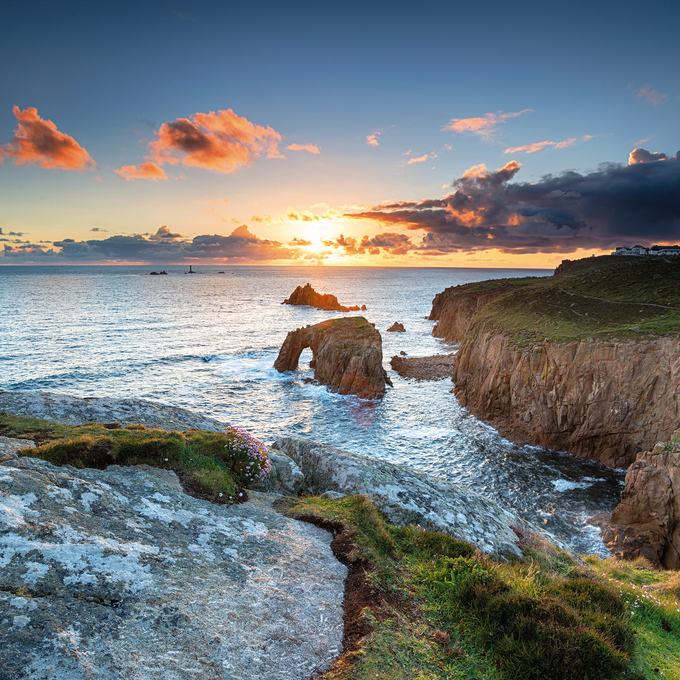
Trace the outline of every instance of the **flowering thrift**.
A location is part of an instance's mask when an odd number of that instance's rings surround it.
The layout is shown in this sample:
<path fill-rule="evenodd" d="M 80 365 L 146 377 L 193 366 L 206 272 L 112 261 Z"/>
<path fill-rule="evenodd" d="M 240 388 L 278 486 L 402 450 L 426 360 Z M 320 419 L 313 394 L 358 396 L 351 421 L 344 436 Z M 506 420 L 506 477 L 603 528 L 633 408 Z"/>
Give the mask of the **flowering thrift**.
<path fill-rule="evenodd" d="M 230 427 L 225 432 L 229 443 L 225 447 L 226 455 L 231 462 L 233 471 L 243 482 L 244 486 L 249 486 L 253 483 L 263 481 L 271 469 L 271 464 L 268 458 L 268 451 L 266 445 L 242 428 Z"/>

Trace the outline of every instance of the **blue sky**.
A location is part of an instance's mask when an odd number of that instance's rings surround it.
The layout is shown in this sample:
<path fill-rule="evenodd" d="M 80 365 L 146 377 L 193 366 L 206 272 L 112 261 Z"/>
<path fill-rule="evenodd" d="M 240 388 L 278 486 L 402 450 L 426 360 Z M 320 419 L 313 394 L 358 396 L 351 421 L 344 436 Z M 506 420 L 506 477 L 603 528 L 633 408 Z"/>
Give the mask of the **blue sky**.
<path fill-rule="evenodd" d="M 226 262 L 249 262 L 463 266 L 552 266 L 564 257 L 601 252 L 628 241 L 673 242 L 680 225 L 680 204 L 664 197 L 680 190 L 677 154 L 680 144 L 680 54 L 674 32 L 680 23 L 680 4 L 669 2 L 475 3 L 281 3 L 4 1 L 2 11 L 0 134 L 4 162 L 0 167 L 0 262 L 170 261 L 187 257 Z M 181 119 L 211 141 L 226 118 L 201 119 L 199 115 L 229 111 L 255 131 L 243 150 L 244 163 L 226 162 L 239 140 L 218 147 L 219 167 L 190 153 L 186 136 L 176 141 Z M 611 182 L 640 186 L 639 201 L 663 203 L 645 225 L 642 218 L 617 233 L 621 205 L 606 213 L 594 211 L 591 204 L 617 201 Z M 60 139 L 83 150 L 79 161 L 60 159 L 54 145 L 35 145 L 35 126 L 27 133 L 31 148 L 19 147 L 17 111 Z M 514 184 L 542 185 L 544 175 L 562 176 L 569 170 L 579 174 L 579 186 L 593 192 L 587 210 L 578 197 L 555 204 L 555 190 L 566 196 L 577 193 L 566 179 L 532 202 Z M 463 213 L 448 199 L 431 214 L 432 205 L 407 206 L 403 204 L 444 199 L 458 191 L 471 208 Z M 630 153 L 637 148 L 651 153 L 637 156 L 656 169 L 628 167 Z M 512 162 L 517 164 L 498 192 L 495 172 Z M 197 248 L 193 240 L 204 235 L 222 236 L 217 246 Z M 450 187 L 475 165 L 474 181 Z M 603 164 L 622 164 L 618 174 L 602 174 Z M 505 210 L 489 214 L 489 202 L 501 202 Z M 164 130 L 175 135 L 172 144 L 159 142 Z M 142 166 L 156 178 L 141 178 Z"/>

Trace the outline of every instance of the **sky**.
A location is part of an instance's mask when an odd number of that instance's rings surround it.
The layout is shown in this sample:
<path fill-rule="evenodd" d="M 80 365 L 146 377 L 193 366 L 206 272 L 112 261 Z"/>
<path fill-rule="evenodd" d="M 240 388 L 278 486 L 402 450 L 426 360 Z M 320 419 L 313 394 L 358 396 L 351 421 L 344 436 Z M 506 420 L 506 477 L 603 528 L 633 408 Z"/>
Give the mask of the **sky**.
<path fill-rule="evenodd" d="M 0 264 L 232 264 L 552 268 L 562 260 L 609 253 L 617 246 L 680 243 L 680 89 L 680 3 L 667 1 L 575 0 L 565 5 L 534 0 L 472 2 L 230 2 L 142 0 L 3 0 L 1 8 L 0 75 Z"/>

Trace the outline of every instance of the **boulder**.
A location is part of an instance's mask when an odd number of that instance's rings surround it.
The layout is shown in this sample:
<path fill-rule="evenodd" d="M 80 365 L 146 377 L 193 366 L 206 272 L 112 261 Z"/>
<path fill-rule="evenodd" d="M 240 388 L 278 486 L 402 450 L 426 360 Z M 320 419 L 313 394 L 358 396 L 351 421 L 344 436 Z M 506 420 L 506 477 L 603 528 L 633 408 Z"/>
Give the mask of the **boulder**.
<path fill-rule="evenodd" d="M 655 564 L 670 569 L 680 569 L 680 444 L 675 440 L 680 439 L 678 431 L 670 443 L 658 443 L 652 452 L 640 454 L 627 471 L 624 490 L 621 495 L 621 502 L 612 513 L 609 525 L 603 532 L 603 540 L 612 553 L 619 558 L 630 559 L 643 556 Z"/>
<path fill-rule="evenodd" d="M 270 507 L 271 497 L 252 491 L 249 503 L 230 506 L 216 505 L 185 495 L 173 472 L 144 466 L 98 470 L 77 470 L 10 453 L 0 465 L 0 617 L 3 632 L 0 647 L 0 677 L 27 680 L 102 678 L 163 678 L 304 680 L 329 668 L 341 650 L 343 630 L 342 606 L 346 568 L 331 555 L 329 532 L 279 515 Z"/>
<path fill-rule="evenodd" d="M 380 334 L 364 317 L 348 317 L 326 321 L 289 332 L 273 366 L 280 372 L 293 370 L 297 367 L 300 355 L 305 348 L 311 348 L 313 356 L 310 366 L 314 368 L 316 380 L 341 394 L 355 394 L 362 398 L 372 399 L 383 396 L 386 390 L 386 384 L 392 384 L 382 365 L 382 342 Z"/>
<path fill-rule="evenodd" d="M 387 329 L 387 332 L 406 332 L 405 327 L 399 322 L 395 322 L 391 327 Z"/>
<path fill-rule="evenodd" d="M 317 292 L 312 288 L 311 284 L 307 283 L 304 287 L 298 286 L 288 299 L 281 304 L 287 304 L 301 306 L 309 306 L 324 310 L 345 312 L 352 311 L 359 311 L 360 307 L 356 305 L 350 307 L 346 307 L 339 304 L 336 296 L 329 294 L 321 294 Z M 360 308 L 366 310 L 365 305 Z"/>
<path fill-rule="evenodd" d="M 296 438 L 285 437 L 275 441 L 272 445 L 292 458 L 300 468 L 305 478 L 304 489 L 306 493 L 336 498 L 344 495 L 363 494 L 369 497 L 391 522 L 399 525 L 416 524 L 428 529 L 447 533 L 473 544 L 481 551 L 496 556 L 522 556 L 522 533 L 529 531 L 540 535 L 551 543 L 563 548 L 552 536 L 489 499 L 465 487 L 449 482 L 413 468 L 355 454 L 336 448 Z"/>

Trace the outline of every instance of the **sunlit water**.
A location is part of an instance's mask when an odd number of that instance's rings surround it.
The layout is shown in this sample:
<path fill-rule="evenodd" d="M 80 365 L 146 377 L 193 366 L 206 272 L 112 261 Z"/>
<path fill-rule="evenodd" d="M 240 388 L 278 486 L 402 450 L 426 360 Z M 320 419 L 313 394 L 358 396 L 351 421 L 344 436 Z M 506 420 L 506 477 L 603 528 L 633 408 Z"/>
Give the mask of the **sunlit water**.
<path fill-rule="evenodd" d="M 389 368 L 389 358 L 403 350 L 411 357 L 450 352 L 454 349 L 431 336 L 433 322 L 426 320 L 434 295 L 448 286 L 478 280 L 511 276 L 548 275 L 549 271 L 456 269 L 437 269 L 196 267 L 199 273 L 185 276 L 183 267 L 168 267 L 168 276 L 149 276 L 149 267 L 0 267 L 0 390 L 49 390 L 80 396 L 142 397 L 190 409 L 247 428 L 267 442 L 283 435 L 304 437 L 362 454 L 417 467 L 480 491 L 534 520 L 581 552 L 606 553 L 598 532 L 584 520 L 599 511 L 613 509 L 620 495 L 623 474 L 564 454 L 509 443 L 458 405 L 450 380 L 418 382 L 403 379 Z M 335 294 L 342 304 L 367 304 L 365 315 L 382 332 L 385 367 L 395 385 L 377 405 L 328 392 L 326 388 L 304 382 L 314 374 L 307 365 L 312 353 L 305 349 L 298 371 L 280 375 L 272 366 L 287 331 L 339 315 L 335 313 L 280 304 L 295 288 L 308 282 L 319 292 Z M 395 320 L 404 323 L 407 333 L 384 332 Z"/>

